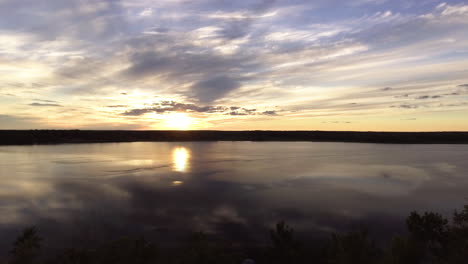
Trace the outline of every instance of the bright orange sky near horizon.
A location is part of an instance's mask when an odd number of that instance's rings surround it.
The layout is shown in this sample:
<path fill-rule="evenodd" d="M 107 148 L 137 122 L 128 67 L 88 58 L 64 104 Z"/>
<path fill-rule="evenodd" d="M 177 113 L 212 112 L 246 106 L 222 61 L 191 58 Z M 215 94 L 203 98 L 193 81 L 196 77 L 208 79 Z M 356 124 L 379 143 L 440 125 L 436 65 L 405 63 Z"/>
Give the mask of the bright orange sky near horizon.
<path fill-rule="evenodd" d="M 324 130 L 347 131 L 468 131 L 468 5 L 463 1 L 405 1 L 399 0 L 299 1 L 245 0 L 230 3 L 221 1 L 128 0 L 112 1 L 58 1 L 0 0 L 0 129 L 32 129 L 225 130 Z"/>

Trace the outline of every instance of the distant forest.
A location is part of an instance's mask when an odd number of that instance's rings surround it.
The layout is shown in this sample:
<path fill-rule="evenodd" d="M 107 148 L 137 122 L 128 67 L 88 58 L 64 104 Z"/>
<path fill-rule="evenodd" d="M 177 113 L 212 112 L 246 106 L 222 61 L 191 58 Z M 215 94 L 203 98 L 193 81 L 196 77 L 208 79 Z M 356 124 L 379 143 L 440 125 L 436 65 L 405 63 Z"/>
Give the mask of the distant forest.
<path fill-rule="evenodd" d="M 185 141 L 300 141 L 323 142 L 350 142 L 373 143 L 412 144 L 468 144 L 468 132 L 380 132 L 324 131 L 211 131 L 207 130 L 203 131 L 125 131 L 111 130 L 107 131 L 95 130 L 0 130 L 0 145 L 20 145 L 43 144 L 84 143 L 129 142 Z"/>

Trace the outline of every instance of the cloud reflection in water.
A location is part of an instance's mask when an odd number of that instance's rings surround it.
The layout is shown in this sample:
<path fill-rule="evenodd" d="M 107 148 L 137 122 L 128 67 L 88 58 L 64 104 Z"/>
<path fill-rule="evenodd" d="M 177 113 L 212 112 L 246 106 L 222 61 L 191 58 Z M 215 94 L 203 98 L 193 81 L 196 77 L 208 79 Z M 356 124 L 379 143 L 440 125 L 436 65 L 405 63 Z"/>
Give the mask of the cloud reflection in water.
<path fill-rule="evenodd" d="M 167 244 L 194 230 L 215 233 L 227 238 L 243 240 L 247 236 L 254 241 L 264 238 L 267 227 L 280 220 L 285 220 L 299 231 L 314 234 L 365 225 L 371 231 L 385 225 L 389 232 L 402 227 L 403 219 L 412 210 L 430 210 L 450 213 L 465 202 L 468 181 L 467 148 L 462 145 L 399 145 L 281 142 L 256 143 L 250 142 L 222 142 L 150 143 L 139 143 L 66 145 L 29 147 L 25 146 L 0 147 L 0 248 L 8 248 L 17 231 L 27 225 L 38 225 L 50 245 L 63 245 L 65 235 L 72 242 L 82 237 L 84 231 L 93 230 L 90 239 L 97 242 L 99 238 L 137 234 L 144 234 Z M 55 162 L 64 160 L 77 162 Z"/>

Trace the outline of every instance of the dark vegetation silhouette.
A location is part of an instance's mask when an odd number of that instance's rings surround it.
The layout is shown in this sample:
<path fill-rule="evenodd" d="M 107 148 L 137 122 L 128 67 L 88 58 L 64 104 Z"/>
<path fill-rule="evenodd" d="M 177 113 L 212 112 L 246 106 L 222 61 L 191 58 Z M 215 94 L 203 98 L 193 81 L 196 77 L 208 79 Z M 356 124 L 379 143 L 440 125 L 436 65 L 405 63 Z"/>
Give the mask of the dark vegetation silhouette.
<path fill-rule="evenodd" d="M 11 259 L 10 263 L 15 264 L 26 264 L 33 263 L 36 257 L 40 254 L 41 244 L 42 238 L 38 234 L 37 227 L 29 227 L 24 230 L 22 234 L 18 237 L 14 243 L 13 248 L 10 252 L 11 254 Z"/>
<path fill-rule="evenodd" d="M 404 143 L 419 144 L 468 144 L 468 132 L 367 132 L 345 131 L 211 131 L 207 130 L 179 131 L 125 131 L 113 130 L 109 131 L 101 130 L 0 130 L 0 145 L 20 145 L 43 144 L 84 143 L 129 142 L 156 142 L 179 141 L 301 141 L 324 142 L 352 142 L 375 143 L 396 143 L 400 144 Z"/>
<path fill-rule="evenodd" d="M 26 228 L 13 244 L 8 263 L 21 264 L 39 263 L 50 264 L 86 264 L 109 263 L 117 264 L 132 263 L 136 264 L 165 263 L 171 264 L 258 263 L 278 264 L 285 263 L 362 264 L 423 264 L 427 263 L 442 264 L 468 264 L 468 205 L 461 211 L 455 211 L 450 222 L 438 213 L 428 212 L 423 213 L 413 212 L 406 218 L 407 234 L 394 237 L 386 248 L 379 248 L 365 230 L 353 231 L 346 233 L 334 233 L 328 240 L 318 244 L 309 245 L 297 239 L 294 230 L 284 222 L 280 222 L 270 231 L 268 244 L 255 246 L 237 245 L 210 236 L 204 233 L 193 233 L 179 248 L 165 248 L 159 247 L 141 237 L 136 238 L 128 237 L 104 243 L 96 248 L 67 248 L 59 250 L 51 256 L 41 255 L 41 245 L 43 241 L 35 227 Z"/>

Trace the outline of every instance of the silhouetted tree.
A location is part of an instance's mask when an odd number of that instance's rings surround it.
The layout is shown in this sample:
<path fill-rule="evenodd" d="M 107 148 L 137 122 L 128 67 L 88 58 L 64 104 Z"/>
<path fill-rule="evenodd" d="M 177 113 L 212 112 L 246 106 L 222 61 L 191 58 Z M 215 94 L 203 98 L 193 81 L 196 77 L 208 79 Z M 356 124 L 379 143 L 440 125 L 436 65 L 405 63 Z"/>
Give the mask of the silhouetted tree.
<path fill-rule="evenodd" d="M 386 255 L 384 259 L 384 264 L 416 264 L 421 262 L 423 257 L 424 253 L 419 243 L 417 243 L 414 239 L 406 237 L 400 236 L 396 236 L 393 240 L 389 250 L 388 250 Z"/>
<path fill-rule="evenodd" d="M 34 259 L 40 254 L 41 244 L 42 238 L 38 234 L 37 227 L 27 227 L 22 233 L 16 240 L 14 243 L 13 248 L 10 252 L 12 258 L 10 262 L 12 264 L 26 264 L 33 263 Z"/>
<path fill-rule="evenodd" d="M 465 205 L 463 210 L 461 212 L 455 211 L 453 217 L 453 226 L 451 227 L 449 245 L 448 244 L 449 255 L 447 259 L 447 263 L 452 263 L 456 264 L 461 263 L 466 263 L 468 260 L 468 205 Z"/>
<path fill-rule="evenodd" d="M 301 263 L 303 259 L 301 249 L 301 244 L 295 239 L 294 234 L 294 230 L 283 221 L 277 223 L 275 229 L 270 230 L 270 237 L 272 244 L 267 250 L 267 258 L 270 263 Z"/>
<path fill-rule="evenodd" d="M 93 263 L 92 252 L 86 250 L 71 248 L 67 249 L 66 249 L 59 253 L 59 255 L 54 259 L 49 262 L 49 264 L 86 264 Z"/>
<path fill-rule="evenodd" d="M 127 263 L 142 264 L 146 264 L 153 263 L 157 258 L 158 252 L 157 248 L 154 244 L 150 243 L 143 238 L 121 238 L 123 239 L 116 240 L 99 248 L 95 255 L 96 263 L 104 263 L 123 264 Z"/>
<path fill-rule="evenodd" d="M 422 215 L 416 212 L 412 212 L 406 221 L 408 230 L 410 233 L 410 239 L 414 239 L 419 248 L 423 253 L 424 257 L 423 261 L 439 261 L 446 258 L 448 253 L 449 229 L 448 220 L 442 217 L 440 214 L 431 212 L 426 212 Z"/>
<path fill-rule="evenodd" d="M 240 257 L 236 256 L 233 252 L 229 252 L 221 241 L 215 241 L 209 238 L 204 232 L 198 232 L 191 235 L 189 239 L 187 247 L 183 251 L 184 253 L 182 257 L 181 263 L 185 264 L 213 264 L 217 263 L 236 264 L 240 262 Z"/>
<path fill-rule="evenodd" d="M 377 262 L 379 252 L 373 241 L 368 237 L 368 233 L 365 231 L 361 231 L 357 232 L 350 232 L 346 234 L 333 234 L 330 244 L 327 251 L 328 263 L 339 264 L 373 264 Z"/>

